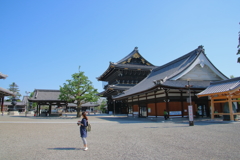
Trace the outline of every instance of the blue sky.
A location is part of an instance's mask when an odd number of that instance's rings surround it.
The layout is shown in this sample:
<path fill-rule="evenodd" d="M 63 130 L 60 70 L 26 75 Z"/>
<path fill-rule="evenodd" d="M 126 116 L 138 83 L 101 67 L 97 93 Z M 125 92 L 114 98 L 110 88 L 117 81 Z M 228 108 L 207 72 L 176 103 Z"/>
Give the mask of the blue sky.
<path fill-rule="evenodd" d="M 0 80 L 0 87 L 5 88 L 9 88 L 9 84 L 15 82 L 19 87 L 21 95 L 26 95 L 24 91 L 34 91 L 34 89 L 57 89 L 68 79 L 70 79 L 72 74 L 78 72 L 79 65 L 81 69 L 93 84 L 99 91 L 103 91 L 101 82 L 96 80 L 108 67 L 110 62 L 117 62 L 128 54 L 137 46 L 141 55 L 154 65 L 160 66 L 181 56 L 195 49 L 200 45 L 204 46 L 206 54 L 213 64 L 224 74 L 229 77 L 231 75 L 236 77 L 240 76 L 240 65 L 237 61 L 238 32 L 240 31 L 240 12 L 239 8 L 240 4 L 240 0 L 173 0 L 169 1 L 159 0 L 72 0 L 16 0 L 6 1 L 2 0 L 0 3 L 0 53 L 1 57 L 0 72 L 9 76 L 4 80 Z"/>

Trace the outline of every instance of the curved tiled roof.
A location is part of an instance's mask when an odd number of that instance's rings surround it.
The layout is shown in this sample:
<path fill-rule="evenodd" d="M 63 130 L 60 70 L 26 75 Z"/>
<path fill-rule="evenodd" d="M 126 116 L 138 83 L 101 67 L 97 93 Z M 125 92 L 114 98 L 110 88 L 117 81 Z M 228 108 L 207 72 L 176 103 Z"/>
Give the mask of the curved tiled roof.
<path fill-rule="evenodd" d="M 124 62 L 128 61 L 129 58 L 134 58 L 136 56 L 139 58 L 145 59 L 144 60 L 146 63 L 147 64 L 148 62 L 149 66 L 155 66 L 149 62 L 144 58 L 143 58 L 139 52 L 138 51 L 138 47 L 135 47 L 133 51 L 125 57 L 116 63 L 117 64 L 124 64 Z"/>
<path fill-rule="evenodd" d="M 129 54 L 119 61 L 115 63 L 111 62 L 110 63 L 108 68 L 107 69 L 101 76 L 97 77 L 98 80 L 103 80 L 104 82 L 104 77 L 107 75 L 111 74 L 114 70 L 115 69 L 122 68 L 126 68 L 135 70 L 146 70 L 148 71 L 154 68 L 155 68 L 155 66 L 149 62 L 144 58 L 142 56 L 138 51 L 138 49 L 136 46 L 135 49 Z M 142 64 L 132 62 L 131 60 L 135 58 L 138 59 L 141 63 Z"/>
<path fill-rule="evenodd" d="M 164 65 L 154 68 L 152 71 L 148 76 L 135 86 L 126 91 L 122 94 L 118 96 L 114 97 L 116 99 L 133 95 L 155 88 L 155 84 L 153 82 L 157 80 L 161 80 L 161 86 L 169 87 L 184 88 L 187 82 L 188 81 L 175 80 L 171 80 L 171 78 L 178 75 L 188 68 L 198 57 L 201 53 L 205 55 L 204 51 L 203 46 L 199 46 L 198 48 Z M 190 81 L 192 82 L 190 83 L 194 85 L 194 88 L 201 89 L 205 89 L 210 83 L 210 81 Z"/>
<path fill-rule="evenodd" d="M 196 95 L 201 96 L 207 96 L 211 94 L 217 93 L 228 92 L 235 89 L 240 87 L 240 77 L 236 77 L 238 78 L 235 78 L 227 80 L 220 81 L 211 83 L 210 86 L 209 86 L 203 91 Z"/>
<path fill-rule="evenodd" d="M 61 90 L 57 90 L 41 89 L 35 89 L 33 97 L 29 98 L 29 101 L 34 101 L 32 102 L 37 101 L 62 101 L 59 99 L 60 91 Z"/>
<path fill-rule="evenodd" d="M 7 89 L 1 88 L 0 86 L 0 95 L 7 96 L 15 96 L 15 94 L 9 90 Z"/>
<path fill-rule="evenodd" d="M 2 74 L 0 71 L 0 79 L 7 79 L 5 78 L 9 76 L 8 75 Z"/>

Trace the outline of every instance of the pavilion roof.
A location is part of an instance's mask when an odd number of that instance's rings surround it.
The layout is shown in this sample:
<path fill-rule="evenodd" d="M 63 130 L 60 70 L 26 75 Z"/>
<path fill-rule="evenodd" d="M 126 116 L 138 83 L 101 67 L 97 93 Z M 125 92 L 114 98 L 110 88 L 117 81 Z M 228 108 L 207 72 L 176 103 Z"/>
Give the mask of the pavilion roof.
<path fill-rule="evenodd" d="M 199 97 L 214 95 L 219 94 L 223 94 L 228 93 L 232 91 L 240 92 L 240 77 L 238 77 L 236 78 L 230 79 L 216 82 L 212 82 L 207 88 L 198 94 L 196 95 Z M 237 89 L 239 90 L 236 90 Z"/>
<path fill-rule="evenodd" d="M 15 96 L 15 94 L 9 90 L 7 89 L 1 88 L 0 86 L 0 96 Z"/>
<path fill-rule="evenodd" d="M 0 71 L 0 79 L 5 79 L 9 76 L 8 75 L 2 74 Z"/>
<path fill-rule="evenodd" d="M 61 90 L 57 90 L 43 89 L 35 89 L 34 92 L 33 97 L 29 98 L 30 103 L 31 102 L 50 101 L 61 102 L 65 102 L 59 99 L 60 91 Z"/>

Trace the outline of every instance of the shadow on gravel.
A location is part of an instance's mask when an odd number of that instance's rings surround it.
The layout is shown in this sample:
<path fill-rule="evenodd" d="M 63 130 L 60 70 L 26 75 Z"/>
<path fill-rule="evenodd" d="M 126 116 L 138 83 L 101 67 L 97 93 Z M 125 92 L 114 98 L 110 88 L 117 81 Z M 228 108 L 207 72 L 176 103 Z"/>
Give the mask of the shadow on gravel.
<path fill-rule="evenodd" d="M 189 123 L 188 118 L 184 117 L 185 118 L 171 118 L 168 120 L 163 120 L 165 119 L 160 117 L 158 118 L 142 118 L 124 117 L 99 117 L 97 118 L 102 119 L 108 121 L 122 123 L 163 123 L 167 124 L 168 123 L 183 124 L 187 126 L 189 126 Z M 231 124 L 236 122 L 226 121 L 218 120 L 212 121 L 208 118 L 197 118 L 199 119 L 194 119 L 194 125 L 201 126 L 211 125 L 224 124 Z M 237 122 L 238 123 L 240 123 L 240 122 Z"/>
<path fill-rule="evenodd" d="M 65 147 L 60 147 L 58 148 L 48 148 L 48 150 L 83 150 L 81 148 L 77 148 Z"/>
<path fill-rule="evenodd" d="M 150 119 L 144 118 L 140 118 L 124 117 L 97 117 L 100 119 L 112 122 L 125 123 L 150 123 L 153 121 L 148 120 Z"/>
<path fill-rule="evenodd" d="M 50 117 L 42 116 L 36 116 L 38 117 L 34 116 L 23 116 L 19 115 L 21 116 L 10 116 L 8 117 L 13 117 L 14 119 L 14 117 L 26 119 L 33 119 L 37 120 L 40 119 L 50 119 L 48 120 L 53 119 L 79 119 L 75 116 L 65 116 L 59 117 L 61 116 L 55 116 L 51 117 L 50 115 Z"/>

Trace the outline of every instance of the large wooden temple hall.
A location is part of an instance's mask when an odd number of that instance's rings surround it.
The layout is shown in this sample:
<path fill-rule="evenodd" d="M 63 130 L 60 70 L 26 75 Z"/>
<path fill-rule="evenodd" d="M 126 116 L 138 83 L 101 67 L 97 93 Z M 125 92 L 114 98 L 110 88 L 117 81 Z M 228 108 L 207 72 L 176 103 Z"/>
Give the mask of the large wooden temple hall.
<path fill-rule="evenodd" d="M 193 107 L 193 114 L 200 116 L 210 116 L 210 107 L 211 103 L 207 96 L 199 98 L 196 95 L 206 89 L 210 84 L 212 82 L 227 80 L 228 78 L 216 68 L 206 56 L 203 46 L 200 46 L 192 51 L 168 63 L 162 65 L 156 66 L 147 61 L 139 52 L 137 47 L 129 54 L 121 60 L 116 63 L 110 62 L 109 66 L 103 74 L 97 78 L 100 81 L 107 82 L 103 92 L 99 93 L 100 96 L 107 98 L 108 110 L 109 111 L 115 114 L 127 114 L 131 116 L 137 115 L 138 117 L 163 116 L 164 110 L 168 112 L 170 116 L 183 116 L 188 115 L 188 105 L 191 103 Z M 221 104 L 216 104 L 215 109 L 221 110 Z"/>

